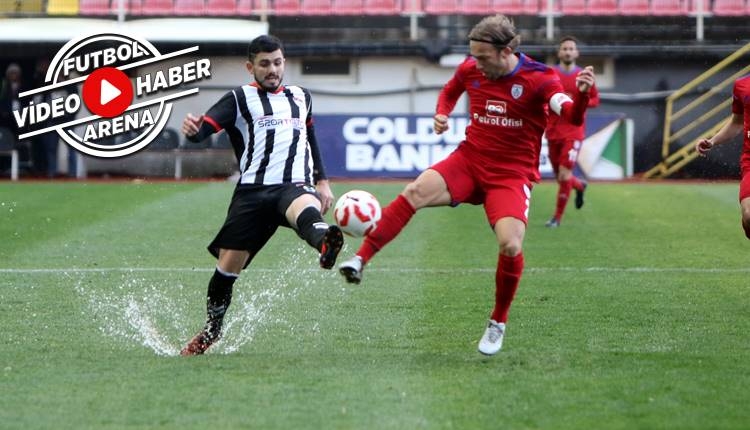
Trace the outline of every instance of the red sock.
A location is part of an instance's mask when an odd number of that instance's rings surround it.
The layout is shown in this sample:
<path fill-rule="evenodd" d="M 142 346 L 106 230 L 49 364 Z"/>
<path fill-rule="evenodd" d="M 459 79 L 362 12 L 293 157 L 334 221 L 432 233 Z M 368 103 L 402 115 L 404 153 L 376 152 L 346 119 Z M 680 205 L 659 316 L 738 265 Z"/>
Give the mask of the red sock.
<path fill-rule="evenodd" d="M 573 189 L 580 191 L 583 191 L 583 183 L 580 179 L 575 176 L 571 176 L 570 181 Z"/>
<path fill-rule="evenodd" d="M 517 256 L 513 257 L 500 254 L 498 260 L 498 264 L 496 272 L 496 302 L 491 317 L 494 321 L 505 323 L 507 320 L 510 307 L 513 300 L 520 281 L 524 266 L 524 258 L 521 252 Z"/>
<path fill-rule="evenodd" d="M 561 219 L 568 201 L 571 192 L 572 186 L 571 180 L 559 182 L 559 187 L 557 196 L 557 200 L 556 209 L 554 217 L 559 220 Z"/>
<path fill-rule="evenodd" d="M 360 256 L 365 264 L 383 247 L 398 235 L 403 228 L 410 220 L 416 211 L 406 198 L 400 193 L 390 204 L 383 209 L 381 218 L 377 225 L 377 228 L 367 236 L 356 254 Z"/>

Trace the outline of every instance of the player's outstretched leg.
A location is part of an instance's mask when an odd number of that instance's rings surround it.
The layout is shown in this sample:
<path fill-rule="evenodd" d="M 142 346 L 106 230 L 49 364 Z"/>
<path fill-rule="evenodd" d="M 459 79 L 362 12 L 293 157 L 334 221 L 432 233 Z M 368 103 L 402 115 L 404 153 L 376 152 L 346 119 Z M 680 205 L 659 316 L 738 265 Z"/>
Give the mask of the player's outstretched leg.
<path fill-rule="evenodd" d="M 321 267 L 325 269 L 331 269 L 335 264 L 337 257 L 343 246 L 344 240 L 342 230 L 336 225 L 330 225 L 326 231 L 321 245 L 319 262 Z"/>
<path fill-rule="evenodd" d="M 180 351 L 180 355 L 187 356 L 200 355 L 204 353 L 221 338 L 223 319 L 228 307 L 231 302 L 233 285 L 239 275 L 237 274 L 225 272 L 217 267 L 209 283 L 207 295 L 207 319 L 204 328 L 190 340 L 184 348 Z"/>
<path fill-rule="evenodd" d="M 349 259 L 339 267 L 339 271 L 345 278 L 347 282 L 358 284 L 362 278 L 362 270 L 369 260 L 381 249 L 398 235 L 416 212 L 416 210 L 403 194 L 399 194 L 392 202 L 383 209 L 381 218 L 376 229 L 369 234 L 365 239 L 354 257 Z"/>

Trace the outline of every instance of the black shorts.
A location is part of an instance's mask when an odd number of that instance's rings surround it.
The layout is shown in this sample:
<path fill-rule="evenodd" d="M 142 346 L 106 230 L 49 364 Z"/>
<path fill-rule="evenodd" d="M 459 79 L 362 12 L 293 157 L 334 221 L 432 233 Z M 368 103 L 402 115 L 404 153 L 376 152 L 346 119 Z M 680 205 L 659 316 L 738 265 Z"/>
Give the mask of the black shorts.
<path fill-rule="evenodd" d="M 286 211 L 292 202 L 301 195 L 308 194 L 313 195 L 320 200 L 320 197 L 314 187 L 308 184 L 250 185 L 242 185 L 236 187 L 229 207 L 227 216 L 223 226 L 208 247 L 208 251 L 218 259 L 220 249 L 245 250 L 250 252 L 250 258 L 248 264 L 254 255 L 267 243 L 279 226 L 290 227 L 285 215 Z"/>

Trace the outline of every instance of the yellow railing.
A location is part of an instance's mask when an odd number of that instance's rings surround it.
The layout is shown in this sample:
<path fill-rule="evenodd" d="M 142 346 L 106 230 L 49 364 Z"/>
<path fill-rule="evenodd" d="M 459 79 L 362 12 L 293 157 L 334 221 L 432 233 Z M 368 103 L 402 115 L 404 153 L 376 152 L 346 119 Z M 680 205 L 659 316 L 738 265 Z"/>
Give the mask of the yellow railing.
<path fill-rule="evenodd" d="M 729 116 L 723 116 L 717 121 L 716 116 L 721 113 L 728 113 L 732 98 L 726 99 L 715 105 L 706 105 L 714 96 L 731 87 L 737 78 L 750 72 L 750 65 L 744 67 L 713 86 L 707 91 L 675 111 L 675 103 L 689 96 L 693 90 L 737 61 L 750 51 L 750 42 L 667 97 L 666 104 L 662 148 L 662 162 L 643 174 L 645 178 L 664 178 L 679 170 L 698 156 L 694 146 L 700 139 L 714 135 Z M 670 155 L 670 149 L 675 142 L 687 137 L 689 141 Z M 673 131 L 677 121 L 684 117 L 689 118 L 690 122 L 681 126 L 677 130 Z M 695 113 L 697 109 L 705 111 L 693 118 L 685 116 L 691 113 Z"/>

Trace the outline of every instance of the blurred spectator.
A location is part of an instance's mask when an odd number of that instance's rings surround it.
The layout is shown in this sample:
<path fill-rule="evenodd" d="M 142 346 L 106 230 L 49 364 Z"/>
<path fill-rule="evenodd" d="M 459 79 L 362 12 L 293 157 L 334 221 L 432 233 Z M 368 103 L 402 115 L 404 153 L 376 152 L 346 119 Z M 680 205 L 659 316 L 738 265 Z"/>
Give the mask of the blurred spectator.
<path fill-rule="evenodd" d="M 58 156 L 59 136 L 56 131 L 51 131 L 40 135 L 36 138 L 34 146 L 36 146 L 34 152 L 36 156 L 34 165 L 38 167 L 39 173 L 44 173 L 49 178 L 54 178 L 58 173 Z M 53 100 L 66 97 L 70 94 L 78 92 L 75 85 L 69 85 L 52 90 L 39 93 L 34 102 L 40 102 L 49 103 Z M 49 64 L 49 60 L 44 59 L 37 62 L 34 78 L 35 88 L 44 87 L 52 82 L 45 82 L 45 77 Z M 77 152 L 72 148 L 66 146 L 68 165 L 67 173 L 69 177 L 76 177 L 77 169 Z M 58 125 L 74 119 L 75 115 L 67 114 L 57 118 L 51 118 L 39 126 L 42 128 Z"/>
<path fill-rule="evenodd" d="M 22 71 L 20 66 L 16 63 L 12 63 L 7 66 L 2 82 L 0 84 L 0 126 L 8 127 L 17 134 L 18 128 L 13 117 L 12 112 L 20 107 L 19 94 L 23 90 Z"/>

